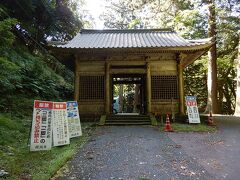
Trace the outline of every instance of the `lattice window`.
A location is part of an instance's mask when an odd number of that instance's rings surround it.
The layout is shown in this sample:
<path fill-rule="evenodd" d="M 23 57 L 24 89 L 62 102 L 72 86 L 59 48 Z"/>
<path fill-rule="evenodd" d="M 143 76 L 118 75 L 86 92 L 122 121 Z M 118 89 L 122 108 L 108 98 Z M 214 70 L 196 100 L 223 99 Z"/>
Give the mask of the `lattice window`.
<path fill-rule="evenodd" d="M 80 100 L 95 99 L 104 99 L 104 87 L 105 85 L 104 80 L 104 76 L 80 76 L 80 87 L 79 98 Z"/>
<path fill-rule="evenodd" d="M 172 98 L 177 99 L 178 97 L 178 89 L 177 80 L 177 76 L 151 76 L 151 80 L 152 94 L 152 99 L 170 99 Z"/>

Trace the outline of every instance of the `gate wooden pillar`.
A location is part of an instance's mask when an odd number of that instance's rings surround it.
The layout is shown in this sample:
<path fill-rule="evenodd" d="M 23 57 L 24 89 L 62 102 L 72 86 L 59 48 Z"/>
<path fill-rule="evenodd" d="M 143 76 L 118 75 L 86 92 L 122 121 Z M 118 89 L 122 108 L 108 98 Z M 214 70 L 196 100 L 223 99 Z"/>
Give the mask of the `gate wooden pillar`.
<path fill-rule="evenodd" d="M 77 101 L 79 100 L 79 96 L 80 84 L 80 77 L 78 68 L 79 68 L 78 64 L 78 60 L 79 59 L 75 58 L 75 71 L 74 82 L 75 80 L 74 85 L 74 100 Z"/>
<path fill-rule="evenodd" d="M 178 86 L 179 90 L 179 110 L 181 115 L 184 115 L 185 114 L 184 107 L 184 88 L 183 73 L 183 67 L 181 61 L 181 59 L 178 63 L 178 84 L 179 88 Z"/>
<path fill-rule="evenodd" d="M 146 65 L 146 75 L 147 73 L 146 81 L 147 89 L 146 87 L 147 95 L 147 99 L 146 97 L 147 103 L 147 113 L 150 114 L 151 112 L 151 76 L 150 65 L 148 62 Z"/>
<path fill-rule="evenodd" d="M 107 61 L 105 64 L 105 112 L 106 114 L 110 114 L 110 65 Z"/>

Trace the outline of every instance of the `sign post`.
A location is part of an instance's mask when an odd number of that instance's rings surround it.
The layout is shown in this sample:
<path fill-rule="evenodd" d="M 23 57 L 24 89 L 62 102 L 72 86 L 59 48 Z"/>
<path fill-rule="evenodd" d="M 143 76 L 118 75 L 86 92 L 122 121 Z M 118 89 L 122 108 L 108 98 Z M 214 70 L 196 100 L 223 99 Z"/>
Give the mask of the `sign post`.
<path fill-rule="evenodd" d="M 199 113 L 197 105 L 196 96 L 186 96 L 185 98 L 186 102 L 187 110 L 189 121 L 189 123 L 200 123 L 200 120 Z"/>
<path fill-rule="evenodd" d="M 53 146 L 60 146 L 65 145 L 70 143 L 69 136 L 68 124 L 67 115 L 66 102 L 53 102 L 53 109 L 52 113 L 53 121 Z"/>
<path fill-rule="evenodd" d="M 49 150 L 51 149 L 52 143 L 52 109 L 53 103 L 48 101 L 43 101 L 35 100 L 34 103 L 33 117 L 32 124 L 31 136 L 30 151 Z"/>
<path fill-rule="evenodd" d="M 76 101 L 62 102 L 55 102 L 35 100 L 34 105 L 32 125 L 31 136 L 30 147 L 30 151 L 50 150 L 52 146 L 60 146 L 70 144 L 70 138 L 80 136 L 82 135 L 82 131 L 81 127 L 79 114 L 78 109 L 78 104 Z"/>
<path fill-rule="evenodd" d="M 76 101 L 69 101 L 68 103 L 67 101 L 67 106 L 68 122 L 69 134 L 70 138 L 80 136 L 82 135 L 82 132 L 81 127 L 79 114 L 78 109 L 78 105 Z"/>

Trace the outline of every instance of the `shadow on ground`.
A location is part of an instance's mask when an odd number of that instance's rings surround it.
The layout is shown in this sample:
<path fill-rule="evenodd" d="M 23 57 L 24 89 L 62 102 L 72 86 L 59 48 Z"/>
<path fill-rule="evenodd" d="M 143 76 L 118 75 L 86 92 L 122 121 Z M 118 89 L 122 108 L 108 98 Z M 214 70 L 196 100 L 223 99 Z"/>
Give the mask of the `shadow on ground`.
<path fill-rule="evenodd" d="M 168 135 L 174 142 L 182 145 L 183 150 L 200 164 L 213 176 L 217 179 L 239 179 L 240 159 L 240 118 L 232 116 L 214 116 L 214 120 L 219 128 L 219 131 L 215 133 L 173 133 Z"/>
<path fill-rule="evenodd" d="M 98 180 L 115 179 L 128 179 L 126 180 L 135 179 L 184 179 L 215 179 L 211 174 L 207 172 L 201 163 L 198 163 L 198 160 L 187 153 L 185 151 L 181 144 L 176 141 L 168 137 L 169 133 L 161 132 L 156 128 L 145 126 L 120 126 L 116 127 L 98 127 L 90 140 L 75 156 L 75 157 L 64 166 L 53 179 L 94 179 Z"/>

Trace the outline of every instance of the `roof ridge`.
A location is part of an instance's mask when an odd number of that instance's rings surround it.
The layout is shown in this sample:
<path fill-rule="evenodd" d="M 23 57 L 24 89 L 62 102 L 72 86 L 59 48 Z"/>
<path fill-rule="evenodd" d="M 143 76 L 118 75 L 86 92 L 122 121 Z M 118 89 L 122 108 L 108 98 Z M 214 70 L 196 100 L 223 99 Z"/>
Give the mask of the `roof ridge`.
<path fill-rule="evenodd" d="M 153 32 L 171 32 L 175 33 L 175 31 L 174 31 L 170 28 L 161 28 L 157 29 L 105 29 L 101 30 L 97 29 L 83 29 L 79 32 L 82 33 L 86 34 L 91 33 L 136 33 Z"/>

